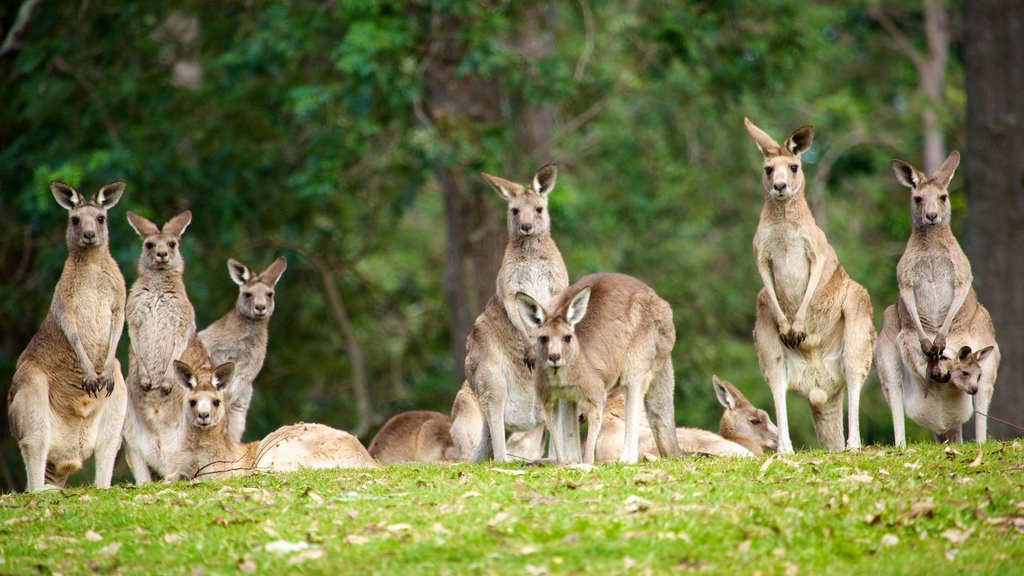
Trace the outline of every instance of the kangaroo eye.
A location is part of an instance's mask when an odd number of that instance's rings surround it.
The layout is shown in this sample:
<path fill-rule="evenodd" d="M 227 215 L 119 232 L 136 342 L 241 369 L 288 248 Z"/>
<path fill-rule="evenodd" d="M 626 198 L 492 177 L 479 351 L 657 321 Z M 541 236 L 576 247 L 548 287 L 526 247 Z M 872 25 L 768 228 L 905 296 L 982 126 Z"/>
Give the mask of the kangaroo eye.
<path fill-rule="evenodd" d="M 177 243 L 173 241 L 172 241 L 168 243 L 169 248 L 173 250 L 174 249 L 177 247 Z"/>
<path fill-rule="evenodd" d="M 512 207 L 511 212 L 514 215 L 518 215 L 519 213 L 519 209 L 517 208 L 513 208 Z"/>
<path fill-rule="evenodd" d="M 267 294 L 267 298 L 272 299 L 274 297 L 274 293 L 272 292 L 268 292 Z"/>
<path fill-rule="evenodd" d="M 749 420 L 750 424 L 755 425 L 759 425 L 763 422 L 760 419 L 756 418 Z"/>
<path fill-rule="evenodd" d="M 536 213 L 538 214 L 542 214 L 543 212 L 543 207 L 537 207 L 536 209 Z"/>
<path fill-rule="evenodd" d="M 146 242 L 145 244 L 145 248 L 148 250 L 152 250 L 155 246 L 156 245 L 152 242 Z"/>
<path fill-rule="evenodd" d="M 103 224 L 105 221 L 105 217 L 103 216 L 99 216 L 98 218 L 97 216 L 97 221 L 99 224 Z"/>
<path fill-rule="evenodd" d="M 920 196 L 915 196 L 914 199 L 915 204 L 920 204 L 923 200 L 924 199 Z"/>
<path fill-rule="evenodd" d="M 570 343 L 572 340 L 572 336 L 570 335 L 566 335 L 563 337 L 563 341 L 566 343 Z"/>
<path fill-rule="evenodd" d="M 790 166 L 790 168 L 793 173 L 797 173 L 799 166 L 795 164 L 794 164 Z"/>
<path fill-rule="evenodd" d="M 221 403 L 221 400 L 217 399 L 216 399 L 212 401 L 214 407 L 219 407 Z"/>
<path fill-rule="evenodd" d="M 940 202 L 946 202 L 947 200 L 947 195 L 943 194 L 944 195 L 940 195 L 939 198 Z"/>
<path fill-rule="evenodd" d="M 76 216 L 73 216 L 71 219 L 72 224 L 77 226 L 78 225 L 80 224 L 80 218 Z"/>
<path fill-rule="evenodd" d="M 189 401 L 189 403 L 191 407 L 195 407 L 197 404 L 197 400 L 193 399 Z"/>
<path fill-rule="evenodd" d="M 243 295 L 244 298 L 247 299 L 247 300 L 252 298 L 252 294 L 248 292 L 244 292 Z"/>
<path fill-rule="evenodd" d="M 542 344 L 547 344 L 549 340 L 548 336 L 542 336 L 539 336 L 539 342 Z"/>
<path fill-rule="evenodd" d="M 773 167 L 770 166 L 766 166 L 764 169 L 766 176 L 771 176 L 773 173 Z"/>

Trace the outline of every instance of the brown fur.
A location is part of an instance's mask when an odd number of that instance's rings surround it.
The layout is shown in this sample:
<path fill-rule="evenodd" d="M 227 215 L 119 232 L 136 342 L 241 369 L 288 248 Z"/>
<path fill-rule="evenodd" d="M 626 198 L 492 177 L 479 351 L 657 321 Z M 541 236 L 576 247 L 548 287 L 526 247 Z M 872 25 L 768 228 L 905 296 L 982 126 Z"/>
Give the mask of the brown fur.
<path fill-rule="evenodd" d="M 385 464 L 412 462 L 458 462 L 459 458 L 450 434 L 451 424 L 450 417 L 437 412 L 427 411 L 407 411 L 392 416 L 377 433 L 369 445 L 368 452 L 378 461 Z"/>
<path fill-rule="evenodd" d="M 484 421 L 480 406 L 468 381 L 464 381 L 452 404 L 450 434 L 457 457 L 457 461 L 464 462 L 470 461 L 480 442 L 482 428 Z M 543 457 L 543 438 L 544 426 L 540 425 L 531 430 L 510 433 L 506 441 L 507 455 L 513 458 L 534 461 Z"/>

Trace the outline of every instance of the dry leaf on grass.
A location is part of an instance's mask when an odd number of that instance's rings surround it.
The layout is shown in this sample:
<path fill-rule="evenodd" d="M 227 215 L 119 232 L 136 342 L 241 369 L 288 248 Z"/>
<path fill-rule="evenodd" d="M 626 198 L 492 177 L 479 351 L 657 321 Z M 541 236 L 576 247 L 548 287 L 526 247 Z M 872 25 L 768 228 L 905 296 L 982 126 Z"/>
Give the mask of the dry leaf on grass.
<path fill-rule="evenodd" d="M 99 550 L 99 554 L 104 555 L 113 555 L 117 553 L 121 546 L 121 544 L 117 542 L 114 542 L 103 548 Z"/>
<path fill-rule="evenodd" d="M 311 560 L 317 560 L 323 557 L 325 554 L 324 550 L 320 548 L 311 548 L 298 553 L 291 557 L 288 562 L 289 565 L 296 565 Z"/>
<path fill-rule="evenodd" d="M 881 540 L 881 544 L 886 547 L 892 547 L 898 545 L 899 541 L 899 538 L 893 534 L 885 534 Z"/>
<path fill-rule="evenodd" d="M 618 511 L 621 513 L 632 513 L 640 511 L 645 511 L 651 508 L 652 504 L 651 502 L 641 497 L 634 495 L 630 495 L 624 502 L 623 507 Z"/>
<path fill-rule="evenodd" d="M 90 541 L 96 542 L 102 540 L 102 536 L 98 533 L 92 530 L 88 530 L 85 534 L 85 538 Z"/>
<path fill-rule="evenodd" d="M 487 525 L 491 527 L 497 526 L 505 521 L 509 518 L 509 514 L 505 512 L 500 512 L 488 521 Z"/>
<path fill-rule="evenodd" d="M 369 542 L 369 538 L 365 536 L 357 534 L 348 534 L 344 539 L 344 543 L 351 545 L 361 545 L 365 544 Z"/>
<path fill-rule="evenodd" d="M 671 478 L 669 474 L 663 470 L 659 469 L 638 472 L 633 479 L 634 484 L 639 485 L 651 485 L 670 482 Z"/>
<path fill-rule="evenodd" d="M 459 496 L 459 500 L 465 499 L 482 496 L 481 495 L 481 493 L 476 491 L 468 491 Z"/>
<path fill-rule="evenodd" d="M 390 532 L 397 532 L 408 531 L 413 527 L 407 523 L 397 523 L 386 526 L 386 530 Z"/>
<path fill-rule="evenodd" d="M 304 541 L 296 542 L 292 542 L 281 540 L 275 540 L 264 545 L 264 551 L 272 553 L 281 554 L 296 552 L 309 548 L 309 544 Z"/>
<path fill-rule="evenodd" d="M 525 475 L 527 471 L 515 469 L 492 468 L 493 471 L 504 474 L 516 476 Z"/>
<path fill-rule="evenodd" d="M 237 566 L 240 571 L 244 573 L 255 573 L 258 568 L 257 564 L 250 558 L 244 558 L 240 559 Z"/>
<path fill-rule="evenodd" d="M 971 467 L 977 467 L 981 465 L 982 464 L 983 450 L 979 449 L 979 451 L 976 458 L 967 466 Z"/>
<path fill-rule="evenodd" d="M 975 527 L 970 527 L 965 530 L 949 529 L 942 532 L 941 536 L 949 541 L 953 544 L 958 546 L 963 544 L 974 531 Z"/>
<path fill-rule="evenodd" d="M 859 473 L 853 474 L 842 479 L 847 480 L 853 482 L 866 483 L 870 483 L 874 481 L 874 479 L 871 475 L 864 473 Z"/>
<path fill-rule="evenodd" d="M 910 509 L 898 515 L 900 520 L 906 520 L 916 518 L 922 516 L 931 517 L 933 514 L 936 508 L 935 504 L 930 500 L 916 502 L 911 505 Z"/>

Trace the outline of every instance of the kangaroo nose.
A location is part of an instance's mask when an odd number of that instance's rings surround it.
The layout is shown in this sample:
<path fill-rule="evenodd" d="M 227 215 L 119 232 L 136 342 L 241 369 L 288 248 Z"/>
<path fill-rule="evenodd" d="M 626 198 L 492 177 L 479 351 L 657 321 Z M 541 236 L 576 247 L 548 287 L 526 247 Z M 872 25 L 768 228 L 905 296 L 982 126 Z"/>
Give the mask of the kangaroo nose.
<path fill-rule="evenodd" d="M 548 357 L 549 361 L 552 362 L 556 363 L 560 361 L 562 355 L 558 354 L 549 354 Z"/>
<path fill-rule="evenodd" d="M 208 420 L 210 415 L 208 411 L 204 412 L 198 412 L 198 418 L 203 421 Z"/>
<path fill-rule="evenodd" d="M 929 222 L 933 222 L 937 221 L 938 217 L 939 217 L 937 212 L 927 212 L 926 217 Z"/>
<path fill-rule="evenodd" d="M 91 240 L 95 239 L 96 235 L 96 233 L 92 231 L 88 231 L 83 233 L 83 237 L 87 240 Z"/>
<path fill-rule="evenodd" d="M 167 256 L 167 252 L 163 251 L 158 251 L 156 255 L 158 259 L 165 259 Z"/>
<path fill-rule="evenodd" d="M 257 305 L 254 307 L 256 312 L 261 314 L 265 312 L 267 308 L 266 305 Z"/>
<path fill-rule="evenodd" d="M 781 193 L 785 191 L 787 187 L 786 183 L 782 182 L 778 182 L 780 183 L 775 183 L 774 182 L 773 187 L 777 192 Z"/>
<path fill-rule="evenodd" d="M 533 229 L 533 225 L 531 224 L 521 224 L 520 228 L 522 232 L 526 233 L 530 233 Z"/>

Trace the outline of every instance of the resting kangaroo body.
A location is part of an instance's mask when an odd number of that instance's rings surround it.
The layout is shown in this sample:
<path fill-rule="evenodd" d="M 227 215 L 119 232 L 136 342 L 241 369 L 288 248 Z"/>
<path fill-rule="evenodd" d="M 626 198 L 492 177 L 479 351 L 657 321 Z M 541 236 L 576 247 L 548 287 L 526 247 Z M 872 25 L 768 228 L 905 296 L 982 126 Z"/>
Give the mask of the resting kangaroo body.
<path fill-rule="evenodd" d="M 407 411 L 392 416 L 381 428 L 370 443 L 368 451 L 377 461 L 386 464 L 413 462 L 459 462 L 459 455 L 455 447 L 450 433 L 451 421 L 449 416 L 434 411 Z"/>
<path fill-rule="evenodd" d="M 27 490 L 39 489 L 46 482 L 60 486 L 95 453 L 95 486 L 110 487 L 114 463 L 120 445 L 127 398 L 123 377 L 115 353 L 124 326 L 125 283 L 118 266 L 109 253 L 107 211 L 115 205 L 123 194 L 125 183 L 119 180 L 107 184 L 89 200 L 64 182 L 53 181 L 50 189 L 58 203 L 70 212 L 66 238 L 68 254 L 48 312 L 40 327 L 18 359 L 8 396 L 8 414 L 12 434 L 18 443 L 27 470 Z"/>
<path fill-rule="evenodd" d="M 871 302 L 866 290 L 847 276 L 822 230 L 817 225 L 804 196 L 804 178 L 800 157 L 811 145 L 814 130 L 809 126 L 796 129 L 781 146 L 745 117 L 746 129 L 764 156 L 762 185 L 765 193 L 765 201 L 753 243 L 757 266 L 764 285 L 757 298 L 754 339 L 761 370 L 772 392 L 779 431 L 779 453 L 793 453 L 788 424 L 785 392 L 794 388 L 809 400 L 817 440 L 829 450 L 843 450 L 843 391 L 849 398 L 847 449 L 858 449 L 861 445 L 859 425 L 859 400 L 862 387 L 870 369 L 875 338 Z"/>
<path fill-rule="evenodd" d="M 280 256 L 265 271 L 258 275 L 243 264 L 233 259 L 228 260 L 229 275 L 239 287 L 239 294 L 234 309 L 200 332 L 198 336 L 211 359 L 212 364 L 217 365 L 230 361 L 235 365 L 234 379 L 226 390 L 231 411 L 228 417 L 227 429 L 229 437 L 236 441 L 240 441 L 245 429 L 247 412 L 249 408 L 253 392 L 253 383 L 264 363 L 268 341 L 268 325 L 275 308 L 274 291 L 276 285 L 287 266 L 287 260 Z"/>
<path fill-rule="evenodd" d="M 778 430 L 766 412 L 752 405 L 732 383 L 713 376 L 713 386 L 718 400 L 725 408 L 717 434 L 703 429 L 676 427 L 676 437 L 681 449 L 686 452 L 723 456 L 745 456 L 762 455 L 765 450 L 776 450 L 778 440 Z M 621 452 L 625 435 L 624 414 L 625 403 L 622 394 L 615 394 L 608 399 L 596 450 L 596 461 L 606 462 L 616 460 Z M 642 455 L 659 455 L 656 444 L 647 419 L 641 415 L 639 450 Z"/>
<path fill-rule="evenodd" d="M 467 381 L 464 381 L 452 405 L 450 434 L 457 456 L 457 461 L 467 462 L 471 460 L 480 442 L 482 426 L 484 425 L 484 419 L 475 394 Z M 533 461 L 541 459 L 544 451 L 543 440 L 544 426 L 540 425 L 531 430 L 511 433 L 506 440 L 506 450 L 509 457 Z"/>
<path fill-rule="evenodd" d="M 489 300 L 482 314 L 478 317 L 468 338 L 465 368 L 467 379 L 479 403 L 484 419 L 474 461 L 481 461 L 491 456 L 500 462 L 507 459 L 506 433 L 533 430 L 545 422 L 533 383 L 534 352 L 532 330 L 519 318 L 515 305 L 515 293 L 524 292 L 545 305 L 568 286 L 568 275 L 560 253 L 550 234 L 550 220 L 547 209 L 548 196 L 555 184 L 558 169 L 551 163 L 539 169 L 528 188 L 485 173 L 486 178 L 509 204 L 508 223 L 509 236 L 501 268 L 498 273 L 496 295 Z"/>
<path fill-rule="evenodd" d="M 882 388 L 892 412 L 896 446 L 906 445 L 904 415 L 929 429 L 944 440 L 958 441 L 962 439 L 962 426 L 974 412 L 987 413 L 994 389 L 1000 357 L 991 316 L 976 298 L 970 264 L 950 228 L 951 209 L 947 189 L 959 162 L 959 152 L 953 151 L 930 179 L 905 161 L 893 160 L 893 167 L 899 182 L 911 189 L 911 235 L 896 270 L 900 294 L 899 301 L 885 311 L 880 338 L 875 351 L 875 362 Z M 983 349 L 957 361 L 977 364 L 977 378 L 972 385 L 955 385 L 963 380 L 962 370 L 947 372 L 956 376 L 954 385 L 938 386 L 931 373 L 943 354 L 950 355 L 947 349 L 962 350 L 965 345 Z M 975 413 L 975 436 L 980 443 L 987 438 L 987 417 Z"/>
<path fill-rule="evenodd" d="M 194 369 L 184 362 L 174 361 L 178 381 L 185 390 L 180 428 L 185 431 L 173 460 L 173 470 L 168 479 L 203 479 L 247 474 L 256 471 L 288 471 L 306 468 L 330 468 L 377 467 L 376 463 L 356 437 L 346 432 L 323 425 L 303 423 L 281 427 L 262 440 L 244 444 L 233 441 L 226 434 L 226 412 L 228 408 L 221 391 L 231 380 L 234 367 L 230 362 L 211 368 L 209 364 L 203 364 Z"/>
<path fill-rule="evenodd" d="M 677 456 L 682 454 L 675 436 L 673 397 L 674 379 L 670 354 L 676 338 L 671 307 L 643 282 L 621 274 L 600 273 L 582 277 L 546 308 L 522 292 L 516 297 L 523 320 L 537 331 L 538 358 L 541 366 L 536 372 L 536 387 L 548 417 L 548 427 L 556 458 L 560 463 L 566 459 L 565 439 L 579 434 L 563 435 L 561 418 L 554 418 L 555 402 L 569 402 L 574 416 L 577 404 L 588 421 L 588 438 L 583 457 L 584 462 L 593 463 L 608 393 L 619 385 L 623 388 L 625 399 L 625 438 L 620 461 L 634 463 L 638 460 L 638 442 L 641 401 L 645 407 L 657 446 L 663 454 Z"/>
<path fill-rule="evenodd" d="M 137 483 L 142 484 L 152 480 L 151 468 L 164 477 L 170 472 L 170 459 L 178 442 L 182 389 L 176 383 L 173 361 L 180 359 L 195 336 L 195 314 L 183 280 L 185 264 L 180 252 L 181 237 L 191 221 L 191 211 L 186 211 L 171 219 L 161 228 L 142 216 L 129 212 L 128 220 L 143 242 L 138 264 L 138 277 L 132 286 L 127 299 L 127 325 L 131 342 L 127 383 L 129 399 L 124 429 L 127 461 Z M 201 350 L 193 350 L 187 361 L 195 362 L 204 356 Z"/>

